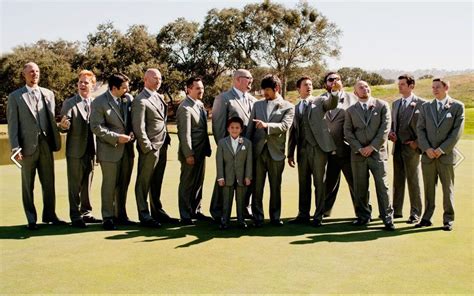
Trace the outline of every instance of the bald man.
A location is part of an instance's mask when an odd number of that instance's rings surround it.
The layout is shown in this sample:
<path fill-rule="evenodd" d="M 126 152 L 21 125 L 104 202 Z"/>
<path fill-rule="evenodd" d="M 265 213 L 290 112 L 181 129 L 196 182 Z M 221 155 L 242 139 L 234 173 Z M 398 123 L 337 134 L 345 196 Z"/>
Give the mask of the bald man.
<path fill-rule="evenodd" d="M 380 216 L 385 226 L 384 229 L 390 231 L 396 230 L 393 221 L 393 209 L 390 202 L 388 191 L 389 191 L 387 173 L 387 143 L 391 120 L 388 104 L 384 101 L 371 96 L 371 90 L 366 81 L 359 80 L 354 87 L 354 94 L 358 97 L 358 102 L 347 109 L 344 124 L 344 135 L 351 148 L 351 163 L 353 175 L 357 219 L 353 223 L 354 226 L 363 226 L 369 223 L 371 219 L 371 209 L 367 192 L 369 189 L 369 171 L 373 176 L 375 185 Z"/>
<path fill-rule="evenodd" d="M 38 85 L 40 77 L 40 70 L 37 64 L 30 62 L 24 65 L 23 75 L 26 85 L 9 94 L 7 110 L 8 132 L 12 153 L 18 152 L 15 158 L 21 163 L 22 191 L 23 206 L 28 222 L 27 228 L 31 230 L 37 230 L 37 214 L 34 203 L 34 197 L 33 193 L 36 171 L 38 171 L 43 197 L 43 205 L 42 222 L 57 225 L 67 224 L 58 218 L 55 211 L 55 188 L 53 151 L 60 151 L 61 141 L 55 118 L 55 100 L 53 92 Z"/>
<path fill-rule="evenodd" d="M 170 222 L 178 222 L 178 220 L 170 217 L 163 208 L 160 200 L 162 183 L 167 159 L 167 150 L 170 140 L 166 125 L 167 121 L 167 105 L 162 95 L 157 92 L 161 85 L 162 79 L 161 72 L 157 69 L 148 69 L 144 76 L 144 88 L 132 103 L 132 122 L 133 128 L 137 141 L 137 149 L 139 153 L 137 181 L 136 179 L 135 192 L 139 219 L 142 226 L 155 228 L 160 227 L 161 223 Z M 148 207 L 147 198 L 150 194 L 150 208 Z"/>

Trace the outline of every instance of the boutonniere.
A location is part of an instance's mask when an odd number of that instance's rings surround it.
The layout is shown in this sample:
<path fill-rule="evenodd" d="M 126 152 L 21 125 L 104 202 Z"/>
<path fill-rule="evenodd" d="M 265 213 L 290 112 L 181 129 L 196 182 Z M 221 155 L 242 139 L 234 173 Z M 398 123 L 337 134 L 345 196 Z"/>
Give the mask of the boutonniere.
<path fill-rule="evenodd" d="M 446 110 L 450 108 L 451 106 L 450 102 L 448 101 L 444 106 L 443 108 Z"/>
<path fill-rule="evenodd" d="M 416 105 L 416 102 L 411 102 L 410 105 L 413 109 Z"/>
<path fill-rule="evenodd" d="M 282 108 L 283 108 L 283 104 L 281 103 L 277 103 L 276 106 L 277 111 L 278 110 Z"/>
<path fill-rule="evenodd" d="M 375 107 L 376 106 L 372 103 L 368 105 L 368 109 L 371 110 L 373 110 Z"/>
<path fill-rule="evenodd" d="M 127 103 L 128 99 L 127 101 L 127 97 L 123 97 L 119 98 L 120 102 L 123 103 Z"/>
<path fill-rule="evenodd" d="M 243 144 L 244 141 L 243 138 L 239 137 L 238 139 L 238 143 L 241 144 Z"/>

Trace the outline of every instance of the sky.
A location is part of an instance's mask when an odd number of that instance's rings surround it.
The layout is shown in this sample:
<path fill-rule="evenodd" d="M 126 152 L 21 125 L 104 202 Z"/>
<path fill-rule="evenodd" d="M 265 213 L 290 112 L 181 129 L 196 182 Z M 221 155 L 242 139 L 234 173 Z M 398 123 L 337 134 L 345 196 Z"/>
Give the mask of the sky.
<path fill-rule="evenodd" d="M 403 0 L 399 1 L 316 1 L 308 0 L 310 4 L 338 26 L 343 32 L 339 40 L 342 53 L 338 59 L 326 59 L 330 69 L 337 69 L 341 67 L 358 67 L 368 70 L 391 69 L 410 71 L 421 69 L 435 69 L 456 70 L 473 69 L 474 35 L 473 0 L 457 2 L 427 1 L 416 2 Z M 60 39 L 71 41 L 86 41 L 87 34 L 95 32 L 97 25 L 111 20 L 115 27 L 125 32 L 129 26 L 136 24 L 146 24 L 150 33 L 156 34 L 166 24 L 180 17 L 202 23 L 208 10 L 214 8 L 220 9 L 231 7 L 241 8 L 249 3 L 255 3 L 260 1 L 237 0 L 181 0 L 177 1 L 165 0 L 146 1 L 116 0 L 49 1 L 37 0 L 0 0 L 0 54 L 10 53 L 15 46 L 33 43 L 41 39 L 53 41 Z M 274 1 L 294 8 L 296 0 Z"/>

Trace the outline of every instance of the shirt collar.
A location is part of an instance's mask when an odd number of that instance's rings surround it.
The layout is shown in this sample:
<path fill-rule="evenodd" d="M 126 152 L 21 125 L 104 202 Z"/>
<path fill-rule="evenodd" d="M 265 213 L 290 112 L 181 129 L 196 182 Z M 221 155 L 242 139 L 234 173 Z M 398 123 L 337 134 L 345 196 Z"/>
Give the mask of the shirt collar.
<path fill-rule="evenodd" d="M 146 87 L 143 88 L 152 96 L 156 95 L 157 93 L 157 91 L 153 91 L 149 89 Z"/>
<path fill-rule="evenodd" d="M 111 92 L 112 91 L 108 90 L 109 93 L 115 101 L 118 101 L 119 98 L 114 96 Z"/>
<path fill-rule="evenodd" d="M 406 101 L 408 105 L 409 104 L 410 104 L 413 99 L 414 95 L 413 96 L 413 92 L 409 97 L 405 98 L 402 97 L 402 102 Z"/>
<path fill-rule="evenodd" d="M 449 96 L 447 95 L 444 99 L 440 100 L 439 100 L 435 98 L 435 100 L 437 103 L 437 105 L 440 101 L 441 102 L 443 106 L 447 103 Z"/>
<path fill-rule="evenodd" d="M 39 92 L 39 87 L 38 86 L 33 88 L 28 86 L 29 85 L 25 85 L 25 87 L 26 87 L 28 92 L 32 92 L 34 90 L 38 90 Z"/>
<path fill-rule="evenodd" d="M 241 91 L 234 87 L 233 88 L 233 89 L 237 94 L 239 97 L 239 98 L 243 98 L 245 94 Z"/>

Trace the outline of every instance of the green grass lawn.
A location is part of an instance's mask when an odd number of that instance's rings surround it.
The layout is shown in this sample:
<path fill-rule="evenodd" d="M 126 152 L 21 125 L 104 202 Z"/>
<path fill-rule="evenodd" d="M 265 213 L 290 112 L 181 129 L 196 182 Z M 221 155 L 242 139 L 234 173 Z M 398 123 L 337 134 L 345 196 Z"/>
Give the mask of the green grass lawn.
<path fill-rule="evenodd" d="M 286 225 L 279 229 L 266 225 L 260 229 L 219 231 L 216 226 L 206 223 L 185 227 L 166 227 L 156 230 L 127 227 L 114 231 L 106 232 L 98 225 L 82 230 L 69 227 L 40 225 L 40 230 L 36 232 L 27 231 L 24 226 L 26 222 L 21 203 L 20 171 L 12 165 L 0 166 L 0 241 L 1 245 L 0 294 L 23 293 L 263 293 L 458 293 L 473 294 L 473 184 L 472 171 L 474 159 L 471 153 L 474 141 L 462 140 L 459 147 L 467 158 L 456 170 L 456 220 L 454 232 L 442 232 L 442 204 L 439 188 L 433 227 L 418 229 L 404 223 L 404 219 L 396 219 L 396 232 L 381 231 L 383 223 L 378 219 L 365 228 L 354 228 L 348 224 L 354 216 L 346 185 L 342 187 L 331 218 L 326 219 L 324 227 L 317 229 L 307 226 Z M 177 218 L 177 189 L 179 177 L 179 163 L 176 156 L 177 139 L 174 135 L 163 187 L 163 203 L 166 210 Z M 282 186 L 283 206 L 282 215 L 285 220 L 297 214 L 297 172 L 286 165 Z M 57 214 L 68 221 L 68 210 L 65 160 L 58 160 L 56 167 Z M 208 210 L 215 172 L 214 153 L 207 163 L 203 204 L 204 212 L 208 214 Z M 92 201 L 95 215 L 100 217 L 100 194 L 101 172 L 97 166 L 93 187 Z M 131 218 L 137 220 L 136 206 L 133 190 L 135 174 L 129 192 L 128 210 Z M 38 183 L 35 190 L 37 210 L 41 213 L 40 187 Z M 373 209 L 377 209 L 375 191 L 371 184 Z M 406 200 L 404 214 L 407 219 L 409 204 Z M 266 195 L 264 202 L 266 212 L 269 199 Z"/>

